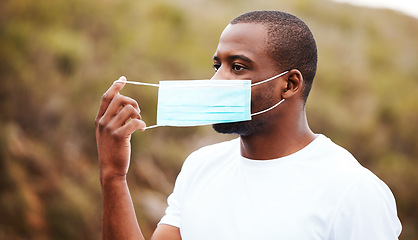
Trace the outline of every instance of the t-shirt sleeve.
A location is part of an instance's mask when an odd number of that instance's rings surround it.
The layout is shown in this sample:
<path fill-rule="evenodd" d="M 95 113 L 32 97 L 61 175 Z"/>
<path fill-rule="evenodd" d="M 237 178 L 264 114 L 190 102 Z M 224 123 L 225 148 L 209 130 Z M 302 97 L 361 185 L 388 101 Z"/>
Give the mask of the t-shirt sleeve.
<path fill-rule="evenodd" d="M 191 160 L 196 153 L 194 152 L 186 159 L 179 174 L 178 174 L 173 191 L 166 200 L 168 205 L 165 211 L 165 214 L 157 225 L 165 224 L 180 228 L 181 222 L 181 208 L 183 202 L 182 200 L 184 196 L 187 182 L 188 182 L 187 178 L 191 171 L 191 164 L 192 160 Z"/>
<path fill-rule="evenodd" d="M 181 195 L 182 189 L 183 176 L 180 171 L 180 173 L 177 178 L 176 181 L 173 192 L 171 193 L 167 199 L 167 203 L 168 205 L 165 211 L 165 215 L 162 218 L 158 224 L 158 225 L 163 224 L 165 224 L 180 228 L 181 218 L 181 204 L 180 206 L 181 200 L 180 200 L 182 193 Z"/>
<path fill-rule="evenodd" d="M 165 214 L 162 218 L 158 224 L 158 225 L 163 224 L 165 224 L 170 225 L 175 227 L 180 228 L 180 219 L 181 221 L 180 214 L 180 210 L 178 202 L 174 193 L 174 192 L 167 198 L 168 206 L 166 209 Z"/>
<path fill-rule="evenodd" d="M 402 229 L 397 213 L 396 205 L 394 197 L 387 185 L 371 173 L 364 176 L 348 191 L 337 212 L 332 231 L 332 235 L 331 239 L 336 240 L 393 240 L 398 239 Z"/>

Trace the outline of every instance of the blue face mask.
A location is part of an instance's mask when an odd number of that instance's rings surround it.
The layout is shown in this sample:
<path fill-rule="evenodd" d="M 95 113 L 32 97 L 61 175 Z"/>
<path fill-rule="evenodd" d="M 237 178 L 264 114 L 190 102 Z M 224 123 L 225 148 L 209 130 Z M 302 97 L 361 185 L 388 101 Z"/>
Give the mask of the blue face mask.
<path fill-rule="evenodd" d="M 251 84 L 251 80 L 197 80 L 175 81 L 160 81 L 160 85 L 139 82 L 125 81 L 124 82 L 133 84 L 159 87 L 157 111 L 157 124 L 155 125 L 146 127 L 146 129 L 161 126 L 195 126 L 244 121 L 251 120 L 251 116 L 259 115 L 271 110 L 284 101 L 283 99 L 271 107 L 262 111 L 251 114 L 251 87 L 273 80 L 287 73 L 287 71 L 266 80 Z"/>

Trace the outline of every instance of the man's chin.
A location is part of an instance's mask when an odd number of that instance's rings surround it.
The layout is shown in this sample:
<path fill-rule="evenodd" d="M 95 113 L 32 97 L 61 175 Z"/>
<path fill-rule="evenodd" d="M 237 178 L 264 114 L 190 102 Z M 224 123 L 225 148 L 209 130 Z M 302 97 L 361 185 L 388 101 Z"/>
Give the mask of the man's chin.
<path fill-rule="evenodd" d="M 250 121 L 243 121 L 241 122 L 224 123 L 214 124 L 212 126 L 213 128 L 216 132 L 224 134 L 232 134 L 243 135 L 247 135 L 250 130 L 251 130 Z"/>

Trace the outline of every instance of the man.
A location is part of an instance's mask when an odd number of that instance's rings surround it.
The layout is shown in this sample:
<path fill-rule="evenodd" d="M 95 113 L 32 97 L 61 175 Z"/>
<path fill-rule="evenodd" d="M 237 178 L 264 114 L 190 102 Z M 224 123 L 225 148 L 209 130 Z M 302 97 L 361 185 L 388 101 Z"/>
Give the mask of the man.
<path fill-rule="evenodd" d="M 373 240 L 397 239 L 401 230 L 394 198 L 388 187 L 373 174 L 358 163 L 352 155 L 324 136 L 312 132 L 308 125 L 305 112 L 305 105 L 316 70 L 317 55 L 315 41 L 309 29 L 302 20 L 290 14 L 276 11 L 256 11 L 241 15 L 232 21 L 223 32 L 213 59 L 216 72 L 212 79 L 251 79 L 254 84 L 282 73 L 277 79 L 252 87 L 251 109 L 253 113 L 269 109 L 263 113 L 252 117 L 250 121 L 214 124 L 214 128 L 217 132 L 236 134 L 241 136 L 234 140 L 205 147 L 191 154 L 185 162 L 176 182 L 174 190 L 168 199 L 168 207 L 152 238 L 156 240 L 201 239 L 239 239 L 332 240 Z M 130 135 L 137 130 L 143 130 L 146 125 L 141 119 L 138 104 L 133 100 L 118 93 L 125 83 L 114 83 L 103 96 L 96 120 L 96 131 L 103 197 L 103 239 L 143 239 L 134 211 L 126 180 L 130 157 Z M 285 99 L 275 108 L 270 107 Z"/>

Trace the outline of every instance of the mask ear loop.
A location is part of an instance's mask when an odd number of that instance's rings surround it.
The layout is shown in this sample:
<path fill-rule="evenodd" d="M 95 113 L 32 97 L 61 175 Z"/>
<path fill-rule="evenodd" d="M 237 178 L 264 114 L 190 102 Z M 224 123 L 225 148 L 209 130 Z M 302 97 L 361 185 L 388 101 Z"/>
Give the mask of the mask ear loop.
<path fill-rule="evenodd" d="M 269 82 L 270 81 L 282 76 L 289 72 L 288 70 L 277 75 L 262 81 L 252 84 L 251 83 L 251 87 L 259 85 L 263 83 Z M 271 107 L 267 109 L 263 110 L 262 111 L 251 114 L 251 116 L 254 116 L 262 114 L 271 110 L 275 108 L 281 104 L 286 99 L 283 99 Z"/>
<path fill-rule="evenodd" d="M 118 82 L 131 84 L 138 85 L 151 86 L 155 87 L 159 87 L 159 84 L 155 84 L 140 82 L 132 81 L 116 80 L 115 82 L 117 83 Z"/>
<path fill-rule="evenodd" d="M 285 99 L 283 99 L 271 107 L 267 109 L 263 110 L 262 111 L 251 114 L 251 116 L 255 116 L 261 114 L 262 114 L 275 108 L 281 104 L 281 103 L 285 101 Z"/>
<path fill-rule="evenodd" d="M 155 87 L 159 87 L 159 84 L 146 83 L 142 82 L 132 81 L 117 80 L 114 82 L 120 82 L 136 85 L 151 86 Z M 154 128 L 162 126 L 160 125 L 150 125 L 152 126 L 147 126 L 143 129 L 145 130 Z"/>
<path fill-rule="evenodd" d="M 277 75 L 262 81 L 252 84 L 251 83 L 251 87 L 262 84 L 269 81 L 273 80 L 284 75 L 290 71 L 286 71 L 284 72 L 283 72 Z"/>

